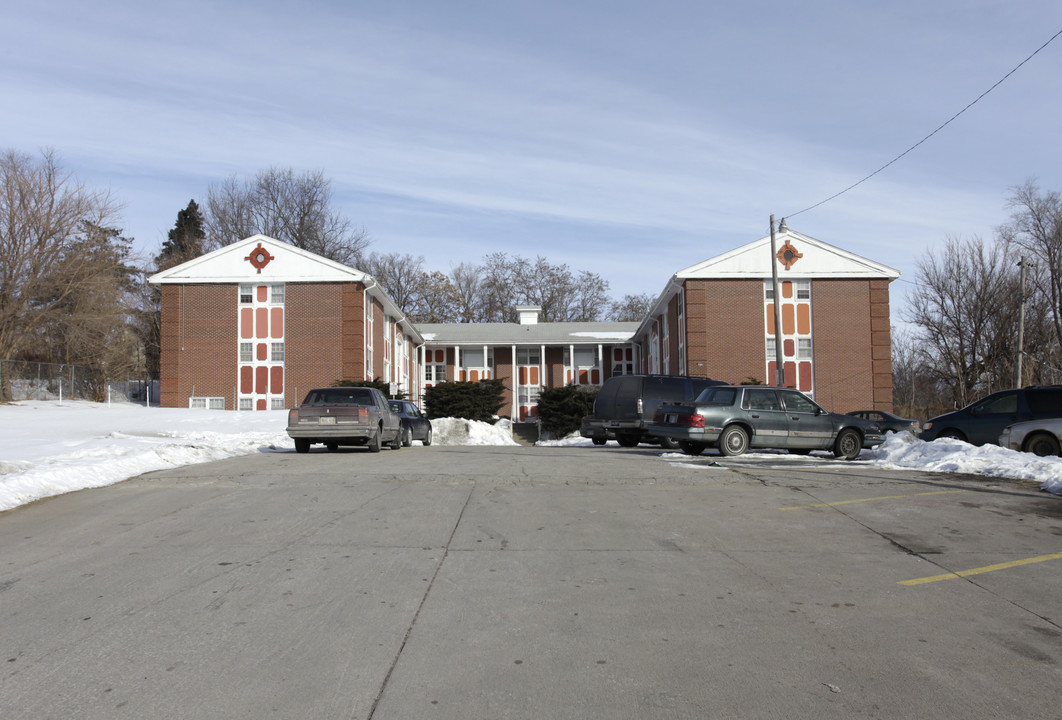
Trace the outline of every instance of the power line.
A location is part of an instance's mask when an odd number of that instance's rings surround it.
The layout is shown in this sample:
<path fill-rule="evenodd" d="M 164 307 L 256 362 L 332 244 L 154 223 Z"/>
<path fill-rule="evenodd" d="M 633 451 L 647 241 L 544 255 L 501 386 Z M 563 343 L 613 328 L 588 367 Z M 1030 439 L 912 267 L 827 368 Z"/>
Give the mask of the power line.
<path fill-rule="evenodd" d="M 898 161 L 924 143 L 964 113 L 1007 79 L 1048 45 L 1062 34 L 1062 30 L 1060 30 L 999 80 L 949 119 L 902 153 L 864 178 L 827 198 L 798 212 L 787 215 L 786 218 L 791 218 L 816 208 L 846 193 L 880 173 Z"/>

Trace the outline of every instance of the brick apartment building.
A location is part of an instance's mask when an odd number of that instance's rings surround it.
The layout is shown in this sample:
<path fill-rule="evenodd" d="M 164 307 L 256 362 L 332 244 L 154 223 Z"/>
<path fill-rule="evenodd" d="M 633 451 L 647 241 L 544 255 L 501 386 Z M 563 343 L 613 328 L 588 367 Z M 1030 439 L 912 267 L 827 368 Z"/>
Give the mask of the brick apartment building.
<path fill-rule="evenodd" d="M 259 234 L 152 276 L 148 281 L 161 287 L 161 318 L 160 399 L 162 406 L 249 410 L 281 409 L 295 406 L 311 387 L 328 386 L 341 379 L 379 378 L 392 383 L 408 395 L 420 385 L 416 351 L 424 339 L 369 275 Z"/>
<path fill-rule="evenodd" d="M 162 290 L 161 397 L 163 406 L 238 409 L 277 409 L 296 405 L 306 390 L 342 379 L 384 379 L 419 403 L 425 388 L 440 382 L 508 378 L 504 415 L 521 420 L 535 417 L 540 389 L 571 384 L 599 385 L 612 375 L 642 372 L 708 377 L 733 382 L 775 383 L 774 300 L 769 236 L 677 272 L 667 283 L 647 317 L 639 323 L 539 323 L 537 307 L 519 308 L 519 323 L 413 325 L 368 275 L 259 234 L 151 277 Z M 832 410 L 892 409 L 889 284 L 899 272 L 797 232 L 785 230 L 776 233 L 785 384 L 802 390 Z"/>
<path fill-rule="evenodd" d="M 831 410 L 892 409 L 892 388 L 889 283 L 900 276 L 897 271 L 797 232 L 786 229 L 776 233 L 783 352 L 784 384 L 801 390 Z M 633 336 L 646 372 L 709 377 L 733 383 L 754 382 L 776 384 L 775 320 L 771 241 L 768 236 L 675 273 Z"/>

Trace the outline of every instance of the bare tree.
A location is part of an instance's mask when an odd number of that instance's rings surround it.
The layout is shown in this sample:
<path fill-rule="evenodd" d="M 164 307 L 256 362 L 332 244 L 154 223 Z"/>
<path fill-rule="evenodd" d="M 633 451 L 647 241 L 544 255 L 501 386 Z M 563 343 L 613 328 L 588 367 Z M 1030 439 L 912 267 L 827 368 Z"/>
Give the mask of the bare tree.
<path fill-rule="evenodd" d="M 271 168 L 260 172 L 251 180 L 241 184 L 235 176 L 209 187 L 205 222 L 209 242 L 216 247 L 228 245 L 255 234 L 261 233 L 308 251 L 350 266 L 357 266 L 371 241 L 364 229 L 356 228 L 332 207 L 331 183 L 319 170 L 298 175 L 291 169 Z"/>
<path fill-rule="evenodd" d="M 618 301 L 614 301 L 610 304 L 607 316 L 609 320 L 620 322 L 639 322 L 647 316 L 655 299 L 652 295 L 644 294 L 628 294 Z"/>
<path fill-rule="evenodd" d="M 482 272 L 479 267 L 466 263 L 462 263 L 452 268 L 449 278 L 455 294 L 454 303 L 454 315 L 453 320 L 457 322 L 468 323 L 481 321 L 482 315 Z"/>
<path fill-rule="evenodd" d="M 929 252 L 918 261 L 918 287 L 911 297 L 905 319 L 918 327 L 918 341 L 928 360 L 928 369 L 954 403 L 964 406 L 982 394 L 1010 385 L 1014 357 L 1017 302 L 1016 277 L 1009 263 L 1006 244 L 986 245 L 979 237 L 968 241 L 949 237 L 939 255 Z"/>
<path fill-rule="evenodd" d="M 78 306 L 74 299 L 87 290 L 114 280 L 115 267 L 91 249 L 99 236 L 86 229 L 110 227 L 118 212 L 118 206 L 107 193 L 89 190 L 61 167 L 53 152 L 45 151 L 39 159 L 14 151 L 6 151 L 0 158 L 0 359 L 14 359 L 23 354 L 48 326 Z M 0 380 L 0 398 L 11 399 L 7 376 Z"/>
<path fill-rule="evenodd" d="M 410 318 L 417 323 L 434 323 L 455 322 L 457 315 L 457 293 L 449 277 L 439 271 L 423 272 L 418 282 L 421 291 L 417 302 L 410 311 Z"/>
<path fill-rule="evenodd" d="M 361 269 L 371 275 L 397 306 L 409 314 L 419 302 L 422 291 L 421 282 L 424 271 L 423 266 L 424 260 L 423 256 L 403 255 L 396 253 L 378 253 L 374 252 L 361 260 Z"/>
<path fill-rule="evenodd" d="M 1028 270 L 1027 289 L 1034 311 L 1026 319 L 1032 321 L 1037 315 L 1036 310 L 1047 311 L 1047 318 L 1053 331 L 1045 346 L 1026 343 L 1026 347 L 1036 348 L 1042 364 L 1058 366 L 1062 357 L 1062 276 L 1062 196 L 1057 192 L 1041 192 L 1035 182 L 1029 181 L 1014 190 L 1008 204 L 1013 210 L 1011 222 L 999 228 L 1000 236 L 1014 246 Z M 1035 332 L 1034 323 L 1029 322 L 1030 331 Z"/>

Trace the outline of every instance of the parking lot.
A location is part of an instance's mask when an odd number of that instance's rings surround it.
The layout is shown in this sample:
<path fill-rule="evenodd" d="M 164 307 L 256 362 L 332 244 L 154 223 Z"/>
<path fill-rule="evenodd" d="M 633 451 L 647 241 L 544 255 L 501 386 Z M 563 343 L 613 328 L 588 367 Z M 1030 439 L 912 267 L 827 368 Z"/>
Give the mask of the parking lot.
<path fill-rule="evenodd" d="M 1062 644 L 1062 500 L 1031 483 L 873 468 L 839 461 L 752 454 L 738 458 L 665 456 L 656 448 L 431 447 L 370 454 L 363 451 L 270 453 L 151 474 L 112 487 L 74 493 L 0 514 L 3 679 L 0 683 L 0 716 L 9 717 L 619 718 L 870 717 L 1057 718 Z"/>

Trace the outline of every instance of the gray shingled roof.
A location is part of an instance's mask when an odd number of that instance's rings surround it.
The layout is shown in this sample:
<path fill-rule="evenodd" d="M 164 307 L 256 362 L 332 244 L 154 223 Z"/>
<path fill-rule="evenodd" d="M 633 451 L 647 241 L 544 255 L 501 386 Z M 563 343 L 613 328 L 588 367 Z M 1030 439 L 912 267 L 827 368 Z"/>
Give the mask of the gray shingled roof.
<path fill-rule="evenodd" d="M 420 324 L 416 325 L 427 345 L 485 344 L 490 345 L 544 345 L 615 344 L 628 342 L 639 326 L 639 322 L 602 322 L 556 323 L 543 322 L 535 324 L 502 323 Z"/>

